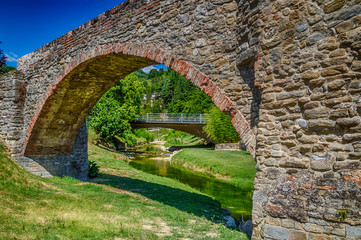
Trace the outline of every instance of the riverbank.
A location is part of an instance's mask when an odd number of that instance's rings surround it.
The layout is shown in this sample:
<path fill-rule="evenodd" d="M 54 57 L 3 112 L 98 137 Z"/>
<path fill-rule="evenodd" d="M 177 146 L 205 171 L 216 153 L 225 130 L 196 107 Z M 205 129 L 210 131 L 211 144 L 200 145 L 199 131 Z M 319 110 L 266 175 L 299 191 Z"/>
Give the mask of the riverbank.
<path fill-rule="evenodd" d="M 253 190 L 254 179 L 256 174 L 256 170 L 255 168 L 256 164 L 251 155 L 245 151 L 215 151 L 210 148 L 186 148 L 181 151 L 172 157 L 171 164 L 176 164 L 195 171 L 207 174 L 226 181 L 237 187 L 245 191 Z"/>
<path fill-rule="evenodd" d="M 228 229 L 222 225 L 216 223 L 222 216 L 221 210 L 217 202 L 176 181 L 150 175 L 133 169 L 124 161 L 118 161 L 125 156 L 90 145 L 89 154 L 91 160 L 95 160 L 101 167 L 102 176 L 92 182 L 83 182 L 67 177 L 46 179 L 34 176 L 26 172 L 11 160 L 7 156 L 3 148 L 0 149 L 0 239 L 143 239 L 216 239 L 247 239 L 242 233 Z"/>

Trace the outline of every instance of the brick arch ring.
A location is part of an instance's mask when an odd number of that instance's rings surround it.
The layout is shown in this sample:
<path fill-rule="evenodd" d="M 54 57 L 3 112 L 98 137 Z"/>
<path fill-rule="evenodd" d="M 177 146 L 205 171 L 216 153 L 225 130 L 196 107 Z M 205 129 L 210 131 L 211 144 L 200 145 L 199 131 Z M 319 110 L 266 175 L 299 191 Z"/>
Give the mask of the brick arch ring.
<path fill-rule="evenodd" d="M 172 69 L 185 77 L 194 84 L 202 91 L 206 93 L 220 110 L 228 114 L 232 119 L 232 123 L 236 130 L 239 134 L 242 141 L 251 155 L 255 158 L 256 136 L 249 124 L 240 111 L 236 107 L 236 106 L 225 94 L 221 88 L 217 86 L 215 82 L 198 70 L 190 63 L 177 58 L 167 52 L 152 45 L 133 43 L 112 43 L 110 44 L 97 46 L 80 54 L 72 59 L 63 69 L 48 88 L 46 93 L 39 102 L 28 128 L 25 137 L 24 154 L 26 150 L 34 128 L 45 105 L 49 98 L 53 95 L 57 88 L 59 83 L 70 73 L 81 64 L 96 57 L 112 54 L 122 54 L 145 58 L 166 66 Z M 37 64 L 36 63 L 31 65 L 33 66 Z"/>

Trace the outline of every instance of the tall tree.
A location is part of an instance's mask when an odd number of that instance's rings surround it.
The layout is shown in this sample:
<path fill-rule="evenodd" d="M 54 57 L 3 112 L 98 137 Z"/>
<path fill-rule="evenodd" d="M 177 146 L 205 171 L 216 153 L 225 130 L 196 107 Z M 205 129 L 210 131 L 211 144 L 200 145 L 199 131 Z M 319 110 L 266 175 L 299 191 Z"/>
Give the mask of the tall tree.
<path fill-rule="evenodd" d="M 134 73 L 121 80 L 106 93 L 102 97 L 95 106 L 89 116 L 89 123 L 102 140 L 108 141 L 112 141 L 115 136 L 120 137 L 125 142 L 129 144 L 135 144 L 136 140 L 135 136 L 132 134 L 131 129 L 130 122 L 139 114 L 141 105 L 141 97 L 144 92 L 143 85 L 138 80 L 138 78 Z"/>
<path fill-rule="evenodd" d="M 210 138 L 216 142 L 217 143 L 234 143 L 240 141 L 240 139 L 239 135 L 233 126 L 231 121 L 231 117 L 222 112 L 221 112 L 214 104 L 210 110 L 209 109 L 207 124 L 204 128 L 204 130 L 208 136 Z"/>
<path fill-rule="evenodd" d="M 2 49 L 0 49 L 0 74 L 3 74 L 5 72 L 3 68 L 6 66 L 6 56 L 4 54 Z M 0 44 L 2 43 L 0 40 Z"/>

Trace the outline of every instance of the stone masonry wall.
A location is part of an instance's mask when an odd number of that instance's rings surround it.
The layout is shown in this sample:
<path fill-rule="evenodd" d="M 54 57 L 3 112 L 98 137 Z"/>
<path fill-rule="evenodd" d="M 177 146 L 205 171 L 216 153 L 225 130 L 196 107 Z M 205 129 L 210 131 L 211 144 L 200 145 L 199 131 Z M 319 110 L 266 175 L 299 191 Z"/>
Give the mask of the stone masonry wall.
<path fill-rule="evenodd" d="M 237 21 L 241 30 L 239 33 L 240 49 L 238 64 L 241 73 L 253 68 L 255 85 L 259 87 L 261 98 L 257 136 L 257 149 L 256 156 L 258 173 L 255 182 L 253 221 L 255 226 L 253 238 L 278 239 L 361 239 L 361 122 L 360 118 L 361 106 L 361 5 L 359 0 L 348 1 L 340 0 L 315 1 L 305 0 L 288 1 L 240 1 Z"/>
<path fill-rule="evenodd" d="M 71 176 L 83 180 L 87 180 L 88 161 L 87 144 L 88 129 L 87 128 L 86 122 L 83 123 L 78 133 L 72 148 L 72 151 L 70 155 L 64 155 L 28 158 L 23 156 L 23 147 L 24 141 L 23 137 L 25 132 L 24 125 L 24 105 L 26 94 L 27 83 L 22 72 L 17 71 L 13 71 L 4 75 L 0 76 L 0 140 L 6 144 L 11 153 L 13 159 L 25 169 L 34 174 L 46 177 L 47 176 Z"/>
<path fill-rule="evenodd" d="M 18 157 L 22 154 L 23 146 L 23 141 L 22 137 L 25 133 L 24 124 L 24 116 L 23 112 L 24 104 L 26 96 L 26 88 L 27 84 L 24 77 L 23 73 L 16 71 L 11 72 L 0 76 L 0 139 L 7 144 L 9 149 L 14 157 Z"/>
<path fill-rule="evenodd" d="M 21 166 L 26 170 L 36 175 L 44 177 L 59 176 L 68 176 L 76 178 L 80 180 L 84 181 L 88 180 L 88 131 L 87 122 L 85 121 L 82 125 L 77 134 L 70 154 L 55 155 L 39 156 L 22 156 L 18 158 L 14 158 L 20 166 Z"/>

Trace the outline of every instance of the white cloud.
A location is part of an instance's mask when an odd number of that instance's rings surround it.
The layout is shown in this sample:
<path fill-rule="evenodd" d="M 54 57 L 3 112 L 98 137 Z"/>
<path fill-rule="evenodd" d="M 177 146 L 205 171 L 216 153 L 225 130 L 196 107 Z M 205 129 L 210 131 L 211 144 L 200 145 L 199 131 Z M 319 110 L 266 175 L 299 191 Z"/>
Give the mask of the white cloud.
<path fill-rule="evenodd" d="M 12 52 L 8 53 L 10 54 L 5 53 L 6 59 L 7 57 L 6 61 L 9 62 L 17 62 L 18 55 Z"/>
<path fill-rule="evenodd" d="M 152 66 L 147 66 L 149 67 L 146 67 L 142 69 L 144 72 L 148 74 L 152 69 L 156 69 L 156 68 Z"/>

